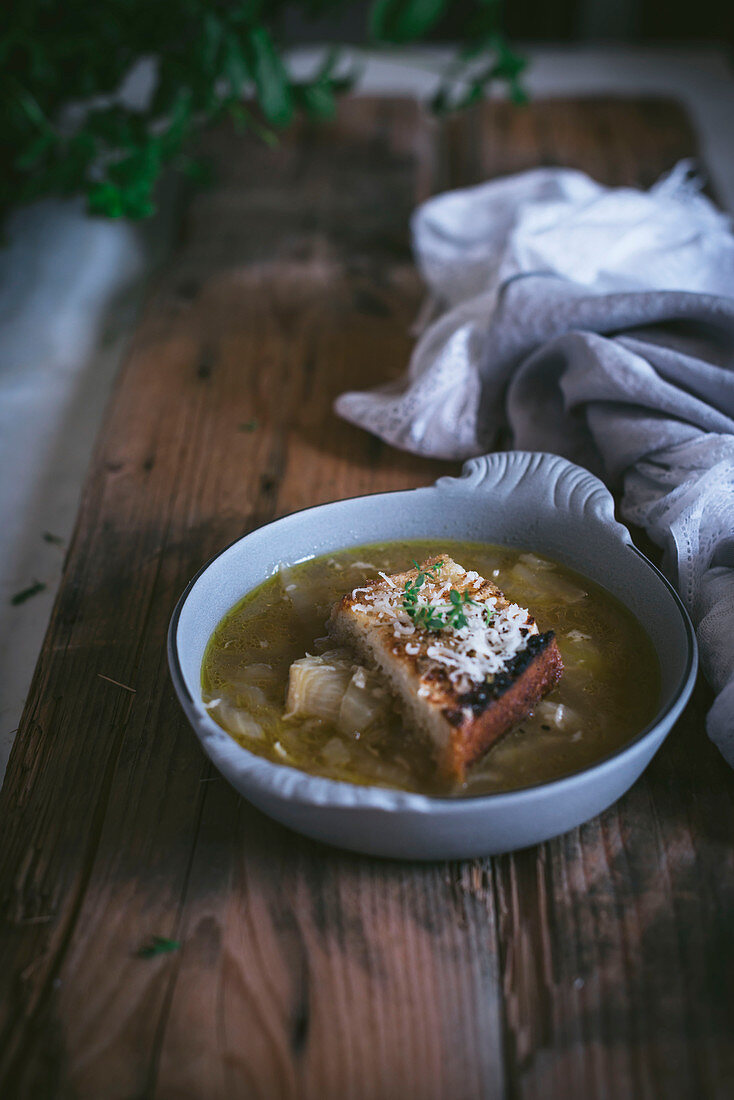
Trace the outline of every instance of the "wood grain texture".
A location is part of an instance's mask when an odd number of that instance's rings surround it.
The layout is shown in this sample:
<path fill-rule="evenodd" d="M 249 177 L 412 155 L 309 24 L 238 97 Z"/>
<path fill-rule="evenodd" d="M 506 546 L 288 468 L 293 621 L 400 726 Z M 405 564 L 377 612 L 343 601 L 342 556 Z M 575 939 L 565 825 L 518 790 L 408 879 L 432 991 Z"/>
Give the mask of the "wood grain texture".
<path fill-rule="evenodd" d="M 400 454 L 332 416 L 336 393 L 395 377 L 404 368 L 421 291 L 408 254 L 407 221 L 412 205 L 431 191 L 541 164 L 571 163 L 610 183 L 648 183 L 695 147 L 687 122 L 675 105 L 656 101 L 554 101 L 520 111 L 498 103 L 438 126 L 406 100 L 348 100 L 334 123 L 317 131 L 302 127 L 274 152 L 222 130 L 205 142 L 219 165 L 219 183 L 188 206 L 179 247 L 159 279 L 116 389 L 92 464 L 61 589 L 1 796 L 0 1097 L 367 1098 L 726 1097 L 733 1089 L 734 778 L 705 738 L 703 688 L 643 779 L 607 814 L 553 842 L 512 856 L 457 865 L 405 865 L 347 856 L 302 839 L 269 821 L 237 796 L 209 767 L 172 694 L 165 663 L 164 634 L 176 597 L 200 564 L 235 536 L 280 514 L 336 497 L 427 483 L 456 468 Z M 154 934 L 178 939 L 180 951 L 143 960 L 136 952 Z"/>

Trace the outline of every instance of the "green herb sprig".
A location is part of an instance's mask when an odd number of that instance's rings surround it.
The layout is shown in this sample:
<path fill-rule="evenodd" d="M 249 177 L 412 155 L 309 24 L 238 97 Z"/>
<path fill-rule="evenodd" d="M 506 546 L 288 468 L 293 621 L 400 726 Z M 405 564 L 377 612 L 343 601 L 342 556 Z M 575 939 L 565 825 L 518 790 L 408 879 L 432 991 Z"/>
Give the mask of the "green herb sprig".
<path fill-rule="evenodd" d="M 414 581 L 407 581 L 404 587 L 403 604 L 404 609 L 415 624 L 423 627 L 428 630 L 440 630 L 445 622 L 436 609 L 429 604 L 419 607 L 418 602 L 419 592 L 428 577 L 435 578 L 443 563 L 440 561 L 423 571 L 416 560 L 412 561 L 418 572 Z"/>
<path fill-rule="evenodd" d="M 465 609 L 467 605 L 478 606 L 476 602 L 471 599 L 466 591 L 462 595 L 456 589 L 449 591 L 449 599 L 452 605 L 447 614 L 447 625 L 451 625 L 455 629 L 459 629 L 468 625 L 465 613 Z"/>
<path fill-rule="evenodd" d="M 406 582 L 403 595 L 403 608 L 415 625 L 430 631 L 437 631 L 449 626 L 457 630 L 469 625 L 464 611 L 468 605 L 479 606 L 469 596 L 467 592 L 460 593 L 454 588 L 449 593 L 449 605 L 440 606 L 429 603 L 418 606 L 419 593 L 427 578 L 435 579 L 443 564 L 441 561 L 423 570 L 414 559 L 414 564 L 418 572 L 415 580 Z"/>
<path fill-rule="evenodd" d="M 408 607 L 416 607 L 419 592 L 428 577 L 434 578 L 440 570 L 443 563 L 440 561 L 423 571 L 418 563 L 414 558 L 413 563 L 418 572 L 414 581 L 407 581 L 404 587 L 404 604 Z"/>
<path fill-rule="evenodd" d="M 417 609 L 414 613 L 408 612 L 415 624 L 429 631 L 437 631 L 443 628 L 446 624 L 441 614 L 440 609 L 429 604 Z"/>

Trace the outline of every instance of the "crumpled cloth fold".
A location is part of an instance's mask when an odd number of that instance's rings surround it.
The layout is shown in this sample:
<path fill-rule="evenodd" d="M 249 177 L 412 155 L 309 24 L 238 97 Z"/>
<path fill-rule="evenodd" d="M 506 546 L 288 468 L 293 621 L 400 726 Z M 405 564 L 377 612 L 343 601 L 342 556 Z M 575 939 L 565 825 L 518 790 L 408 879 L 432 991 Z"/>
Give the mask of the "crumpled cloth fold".
<path fill-rule="evenodd" d="M 707 717 L 708 734 L 734 767 L 734 240 L 728 220 L 701 193 L 685 162 L 647 191 L 603 187 L 581 173 L 563 169 L 541 169 L 435 197 L 418 208 L 412 222 L 417 261 L 430 290 L 433 319 L 418 340 L 404 381 L 367 392 L 343 394 L 336 402 L 337 413 L 398 447 L 432 457 L 463 458 L 506 446 L 559 453 L 595 472 L 620 494 L 622 518 L 641 527 L 664 549 L 664 564 L 696 626 L 703 670 L 718 695 Z"/>

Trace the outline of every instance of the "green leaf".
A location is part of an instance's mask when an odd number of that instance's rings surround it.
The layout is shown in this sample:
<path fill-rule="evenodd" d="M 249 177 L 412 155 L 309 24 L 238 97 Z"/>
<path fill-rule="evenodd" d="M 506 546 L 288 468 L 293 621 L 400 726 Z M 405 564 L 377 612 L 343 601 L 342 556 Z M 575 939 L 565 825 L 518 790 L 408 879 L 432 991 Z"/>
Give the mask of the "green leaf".
<path fill-rule="evenodd" d="M 335 99 L 330 85 L 324 84 L 301 85 L 298 89 L 298 97 L 303 107 L 311 117 L 319 119 L 328 119 L 333 117 L 336 109 Z"/>
<path fill-rule="evenodd" d="M 204 17 L 203 34 L 201 42 L 202 46 L 204 64 L 207 71 L 214 73 L 216 66 L 216 61 L 223 35 L 223 28 L 221 20 L 209 10 Z"/>
<path fill-rule="evenodd" d="M 274 131 L 265 126 L 248 110 L 241 103 L 231 103 L 228 109 L 237 133 L 242 133 L 249 129 L 261 140 L 271 148 L 277 146 L 279 140 Z"/>
<path fill-rule="evenodd" d="M 252 56 L 251 66 L 260 104 L 264 115 L 273 126 L 285 126 L 290 122 L 293 114 L 293 103 L 290 85 L 285 68 L 276 51 L 270 36 L 264 27 L 258 26 L 251 30 L 248 38 Z"/>
<path fill-rule="evenodd" d="M 249 78 L 249 73 L 244 53 L 237 35 L 229 33 L 225 41 L 223 66 L 225 75 L 229 83 L 231 95 L 238 99 L 242 96 L 244 87 Z"/>
<path fill-rule="evenodd" d="M 494 84 L 500 81 L 506 85 L 511 101 L 516 104 L 525 104 L 528 98 L 519 78 L 527 64 L 526 59 L 512 50 L 502 35 L 494 32 L 482 38 L 481 49 L 477 50 L 476 43 L 462 50 L 459 62 L 453 64 L 447 69 L 444 80 L 434 94 L 430 102 L 431 109 L 438 115 L 468 108 L 489 95 Z M 488 55 L 487 63 L 479 70 L 474 66 L 469 66 L 468 62 L 475 60 L 482 52 Z"/>
<path fill-rule="evenodd" d="M 437 23 L 448 7 L 448 0 L 375 0 L 370 11 L 369 22 L 372 36 L 379 41 L 395 43 L 405 43 L 423 35 Z"/>
<path fill-rule="evenodd" d="M 88 208 L 91 213 L 105 216 L 111 218 L 118 218 L 123 216 L 124 208 L 120 188 L 109 182 L 103 182 L 90 185 L 88 192 Z"/>
<path fill-rule="evenodd" d="M 528 104 L 530 100 L 529 94 L 519 81 L 512 79 L 509 83 L 509 96 L 512 103 L 517 106 L 524 106 Z"/>
<path fill-rule="evenodd" d="M 166 130 L 161 134 L 159 144 L 160 154 L 164 159 L 168 159 L 179 151 L 188 134 L 192 120 L 191 99 L 191 91 L 187 88 L 181 88 L 176 97 L 169 119 L 169 123 Z"/>
<path fill-rule="evenodd" d="M 175 940 L 155 935 L 145 944 L 136 953 L 139 958 L 150 958 L 165 954 L 174 952 L 180 949 L 181 945 L 180 941 Z"/>
<path fill-rule="evenodd" d="M 54 136 L 50 133 L 45 131 L 37 136 L 35 140 L 31 141 L 22 155 L 17 158 L 14 163 L 14 168 L 23 171 L 27 170 L 33 167 L 51 147 L 54 143 Z"/>
<path fill-rule="evenodd" d="M 437 115 L 441 115 L 447 113 L 451 108 L 448 88 L 446 84 L 441 84 L 429 101 L 430 110 Z"/>
<path fill-rule="evenodd" d="M 16 606 L 21 605 L 29 599 L 45 590 L 47 586 L 44 582 L 36 581 L 33 584 L 13 595 L 10 601 L 11 605 Z"/>
<path fill-rule="evenodd" d="M 339 51 L 333 47 L 327 50 L 314 78 L 314 82 L 318 83 L 330 80 L 337 65 L 339 60 Z"/>
<path fill-rule="evenodd" d="M 199 187 L 206 188 L 210 186 L 213 182 L 213 167 L 210 160 L 203 158 L 180 157 L 175 163 L 175 167 L 185 176 Z"/>

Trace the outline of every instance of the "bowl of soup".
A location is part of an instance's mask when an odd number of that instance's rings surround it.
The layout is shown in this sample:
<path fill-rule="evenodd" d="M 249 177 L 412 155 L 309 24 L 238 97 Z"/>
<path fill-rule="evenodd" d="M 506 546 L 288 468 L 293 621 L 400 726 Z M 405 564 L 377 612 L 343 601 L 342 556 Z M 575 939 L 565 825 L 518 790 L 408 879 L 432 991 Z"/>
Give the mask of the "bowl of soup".
<path fill-rule="evenodd" d="M 557 456 L 527 452 L 503 452 L 469 460 L 459 478 L 443 478 L 431 487 L 333 502 L 292 514 L 242 537 L 210 561 L 189 584 L 174 612 L 169 631 L 169 661 L 176 692 L 203 748 L 223 776 L 248 800 L 281 823 L 315 839 L 368 854 L 411 859 L 467 858 L 525 847 L 561 833 L 593 817 L 620 797 L 642 772 L 685 706 L 695 681 L 697 658 L 693 629 L 678 596 L 657 569 L 636 549 L 626 528 L 615 519 L 613 498 L 597 477 Z M 309 653 L 319 676 L 325 664 L 339 668 L 325 625 L 334 602 L 378 576 L 388 576 L 441 553 L 492 581 L 514 602 L 530 609 L 542 631 L 554 631 L 565 667 L 560 681 L 531 712 L 451 785 L 437 773 L 420 731 L 408 730 L 395 700 L 382 698 L 356 729 L 338 721 L 339 708 L 315 707 L 315 713 L 289 713 L 287 704 L 290 667 Z"/>

